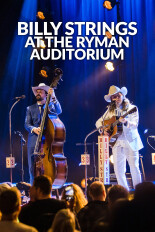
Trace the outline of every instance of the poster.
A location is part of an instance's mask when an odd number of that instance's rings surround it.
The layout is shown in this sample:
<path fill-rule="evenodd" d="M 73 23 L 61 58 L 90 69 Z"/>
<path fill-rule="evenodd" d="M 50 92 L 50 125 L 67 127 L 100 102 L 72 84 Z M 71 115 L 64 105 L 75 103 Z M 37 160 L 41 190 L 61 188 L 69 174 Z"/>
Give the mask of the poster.
<path fill-rule="evenodd" d="M 106 110 L 107 103 L 103 97 L 108 94 L 110 86 L 114 85 L 120 88 L 124 86 L 128 89 L 127 97 L 138 107 L 139 113 L 139 131 L 144 147 L 140 152 L 143 158 L 147 179 L 153 181 L 155 177 L 154 174 L 154 168 L 151 163 L 151 155 L 152 149 L 147 142 L 148 135 L 154 135 L 155 128 L 153 119 L 154 111 L 154 68 L 155 32 L 154 28 L 155 22 L 155 10 L 154 1 L 133 1 L 123 0 L 113 5 L 111 10 L 107 10 L 103 5 L 103 1 L 71 0 L 56 1 L 52 0 L 47 1 L 35 0 L 22 0 L 18 1 L 8 1 L 2 4 L 1 21 L 0 25 L 1 29 L 1 45 L 0 49 L 1 59 L 0 66 L 1 74 L 0 81 L 1 103 L 0 156 L 1 157 L 0 170 L 0 182 L 10 181 L 10 174 L 5 165 L 6 159 L 10 153 L 10 135 L 9 112 L 13 104 L 18 99 L 15 97 L 25 96 L 13 109 L 11 113 L 12 152 L 16 162 L 16 166 L 13 172 L 13 182 L 17 182 L 21 181 L 21 175 L 22 159 L 21 155 L 22 149 L 19 134 L 13 131 L 19 131 L 23 136 L 26 143 L 23 147 L 24 167 L 24 181 L 29 182 L 27 151 L 28 134 L 24 127 L 26 108 L 35 103 L 35 98 L 31 87 L 37 86 L 41 83 L 45 83 L 48 87 L 51 83 L 51 74 L 56 68 L 60 68 L 63 72 L 62 79 L 55 90 L 55 94 L 60 103 L 62 108 L 62 112 L 59 116 L 65 127 L 66 131 L 66 140 L 64 144 L 63 151 L 68 163 L 68 172 L 67 181 L 79 183 L 84 177 L 84 167 L 79 166 L 81 155 L 84 151 L 84 142 L 85 138 L 95 127 L 95 123 L 103 114 Z M 93 154 L 97 155 L 97 137 L 100 133 L 96 132 L 86 141 L 92 144 L 87 146 L 90 154 L 90 166 L 88 170 L 88 176 L 92 177 L 94 174 Z M 106 65 L 109 60 L 113 62 L 114 71 L 107 70 Z M 154 140 L 149 137 L 149 141 L 154 147 Z M 148 134 L 143 133 L 148 128 Z"/>

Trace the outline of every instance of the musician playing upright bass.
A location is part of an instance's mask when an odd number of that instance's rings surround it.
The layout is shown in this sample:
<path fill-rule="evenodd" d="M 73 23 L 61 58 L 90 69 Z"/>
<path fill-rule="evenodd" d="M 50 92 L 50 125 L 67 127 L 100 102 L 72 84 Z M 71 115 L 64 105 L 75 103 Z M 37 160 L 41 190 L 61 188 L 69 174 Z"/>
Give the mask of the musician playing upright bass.
<path fill-rule="evenodd" d="M 48 93 L 52 95 L 51 96 L 50 102 L 48 107 L 49 109 L 49 113 L 56 116 L 62 112 L 60 103 L 57 100 L 53 89 L 43 83 L 41 83 L 37 86 L 36 87 L 32 87 L 32 90 L 36 98 L 37 103 L 28 107 L 27 108 L 25 122 L 25 127 L 28 132 L 29 132 L 28 139 L 28 143 L 27 147 L 28 153 L 28 163 L 29 167 L 30 183 L 33 184 L 34 174 L 34 159 L 33 155 L 36 142 L 38 136 L 41 130 L 40 125 L 43 114 L 44 108 L 45 108 L 46 98 Z"/>
<path fill-rule="evenodd" d="M 110 136 L 109 130 L 105 129 L 98 129 L 104 124 L 104 120 L 110 119 L 113 116 L 117 116 L 122 127 L 122 132 L 117 139 L 113 147 L 112 148 L 112 152 L 114 160 L 114 170 L 117 180 L 118 184 L 123 186 L 129 189 L 126 178 L 125 174 L 126 170 L 126 159 L 129 165 L 133 183 L 134 188 L 141 180 L 141 176 L 139 168 L 139 150 L 143 148 L 143 145 L 141 140 L 137 129 L 138 125 L 139 118 L 138 109 L 134 113 L 128 114 L 125 118 L 121 117 L 128 111 L 135 107 L 135 106 L 131 104 L 129 100 L 125 97 L 127 93 L 127 87 L 122 87 L 121 89 L 116 86 L 111 86 L 108 95 L 105 95 L 104 98 L 106 101 L 110 103 L 108 109 L 102 117 L 97 120 L 96 126 L 100 133 L 106 135 Z"/>

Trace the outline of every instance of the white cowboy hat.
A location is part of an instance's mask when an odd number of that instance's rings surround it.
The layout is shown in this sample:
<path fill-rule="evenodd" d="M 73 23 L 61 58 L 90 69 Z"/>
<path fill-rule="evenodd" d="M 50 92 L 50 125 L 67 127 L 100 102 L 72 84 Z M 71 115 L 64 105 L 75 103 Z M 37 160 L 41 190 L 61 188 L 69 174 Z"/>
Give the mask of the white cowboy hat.
<path fill-rule="evenodd" d="M 110 86 L 108 95 L 105 95 L 104 98 L 107 102 L 111 102 L 111 96 L 115 94 L 120 92 L 121 94 L 122 92 L 123 96 L 126 96 L 127 92 L 128 92 L 126 87 L 122 87 L 121 90 L 119 87 L 112 85 L 114 86 Z"/>
<path fill-rule="evenodd" d="M 40 83 L 38 86 L 34 87 L 32 87 L 32 90 L 35 96 L 37 95 L 37 90 L 41 89 L 47 92 L 47 94 L 50 87 L 44 84 L 45 83 Z"/>

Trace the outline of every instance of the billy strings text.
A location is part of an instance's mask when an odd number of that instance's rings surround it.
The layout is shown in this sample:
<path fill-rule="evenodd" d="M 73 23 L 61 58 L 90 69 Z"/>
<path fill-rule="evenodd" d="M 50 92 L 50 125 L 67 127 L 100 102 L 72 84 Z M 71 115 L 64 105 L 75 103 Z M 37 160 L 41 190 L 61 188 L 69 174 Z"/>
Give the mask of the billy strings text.
<path fill-rule="evenodd" d="M 18 22 L 18 36 L 26 36 L 25 48 L 31 47 L 32 49 L 30 57 L 30 60 L 36 59 L 41 60 L 46 60 L 50 59 L 53 60 L 64 59 L 70 60 L 74 59 L 81 60 L 85 59 L 90 60 L 98 60 L 100 59 L 105 60 L 112 59 L 110 60 L 119 59 L 124 60 L 124 52 L 125 48 L 129 48 L 130 37 L 137 34 L 136 22 L 125 23 L 127 22 L 120 22 L 116 24 L 112 21 L 110 25 L 104 22 L 68 22 L 64 24 L 61 21 L 56 24 L 53 22 L 43 22 L 43 31 L 39 30 L 39 22 Z M 112 36 L 110 39 L 106 36 L 105 37 L 107 30 Z M 46 45 L 43 49 L 41 45 L 42 39 Z"/>

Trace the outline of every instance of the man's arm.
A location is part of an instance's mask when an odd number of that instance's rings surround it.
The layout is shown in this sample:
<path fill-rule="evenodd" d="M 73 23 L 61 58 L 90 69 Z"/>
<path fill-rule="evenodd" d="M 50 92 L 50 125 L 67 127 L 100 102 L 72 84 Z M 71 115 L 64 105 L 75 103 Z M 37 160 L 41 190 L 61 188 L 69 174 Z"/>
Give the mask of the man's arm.
<path fill-rule="evenodd" d="M 53 99 L 52 97 L 52 100 L 49 104 L 49 110 L 52 112 L 57 114 L 58 115 L 62 113 L 62 109 L 60 104 L 58 100 L 55 98 Z"/>
<path fill-rule="evenodd" d="M 132 129 L 136 129 L 138 126 L 139 121 L 139 117 L 138 108 L 137 107 L 137 111 L 128 116 L 130 117 L 127 118 L 124 118 L 124 120 L 121 116 L 119 120 L 119 121 L 123 123 L 127 128 Z"/>
<path fill-rule="evenodd" d="M 109 118 L 108 115 L 108 109 L 103 115 L 103 116 L 99 118 L 96 122 L 96 124 L 95 124 L 97 129 L 99 129 L 102 125 L 103 127 L 103 122 L 104 120 Z"/>
<path fill-rule="evenodd" d="M 54 89 L 50 88 L 48 92 L 50 95 L 51 93 L 51 100 L 49 104 L 49 110 L 50 112 L 58 115 L 62 113 L 62 111 L 61 106 L 55 95 Z"/>

